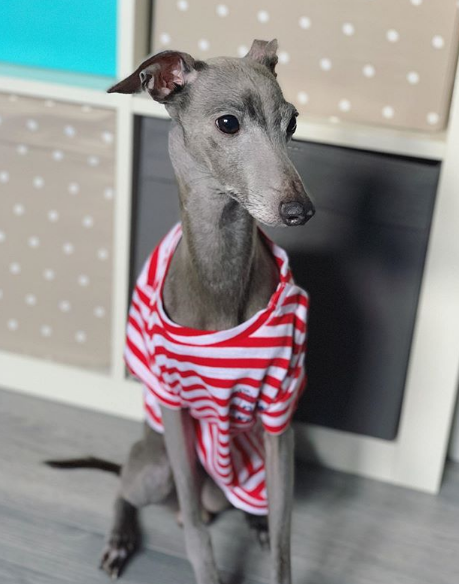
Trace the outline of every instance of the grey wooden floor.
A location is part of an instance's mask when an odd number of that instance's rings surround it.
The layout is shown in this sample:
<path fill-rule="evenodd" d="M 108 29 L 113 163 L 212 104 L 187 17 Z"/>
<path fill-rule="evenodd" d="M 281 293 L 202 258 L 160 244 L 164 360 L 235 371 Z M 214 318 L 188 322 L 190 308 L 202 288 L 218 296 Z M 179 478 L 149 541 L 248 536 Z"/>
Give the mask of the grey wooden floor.
<path fill-rule="evenodd" d="M 0 584 L 77 584 L 108 583 L 107 577 L 97 570 L 98 559 L 111 518 L 111 509 L 117 486 L 117 477 L 96 471 L 53 471 L 39 463 L 46 458 L 93 454 L 121 462 L 129 446 L 140 434 L 140 424 L 35 399 L 0 390 Z M 314 467 L 298 468 L 293 533 L 294 584 L 459 584 L 459 465 L 449 465 L 440 497 L 434 497 Z M 194 580 L 185 557 L 181 530 L 176 525 L 171 505 L 151 507 L 144 512 L 145 545 L 143 550 L 128 568 L 120 582 L 140 584 L 192 584 Z M 268 556 L 257 547 L 239 511 L 232 510 L 219 518 L 211 528 L 217 559 L 226 584 L 268 583 Z"/>

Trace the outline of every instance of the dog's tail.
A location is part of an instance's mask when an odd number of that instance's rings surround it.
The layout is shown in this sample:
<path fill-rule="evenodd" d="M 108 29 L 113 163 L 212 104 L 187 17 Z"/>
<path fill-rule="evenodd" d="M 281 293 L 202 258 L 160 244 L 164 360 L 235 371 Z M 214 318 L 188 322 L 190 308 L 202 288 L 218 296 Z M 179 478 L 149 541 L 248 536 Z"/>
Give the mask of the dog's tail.
<path fill-rule="evenodd" d="M 121 465 L 102 459 L 91 456 L 83 458 L 55 460 L 49 460 L 43 461 L 45 464 L 53 468 L 60 469 L 79 469 L 88 468 L 101 470 L 115 474 L 120 476 L 121 470 Z"/>

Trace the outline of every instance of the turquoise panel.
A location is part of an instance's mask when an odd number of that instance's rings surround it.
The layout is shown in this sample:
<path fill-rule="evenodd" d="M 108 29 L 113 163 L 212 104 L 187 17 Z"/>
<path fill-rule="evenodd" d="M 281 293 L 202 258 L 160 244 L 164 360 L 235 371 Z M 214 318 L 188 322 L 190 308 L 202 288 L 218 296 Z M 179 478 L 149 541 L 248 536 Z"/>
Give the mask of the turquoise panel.
<path fill-rule="evenodd" d="M 116 73 L 116 16 L 117 0 L 0 0 L 0 61 L 22 65 L 56 69 L 114 77 Z"/>

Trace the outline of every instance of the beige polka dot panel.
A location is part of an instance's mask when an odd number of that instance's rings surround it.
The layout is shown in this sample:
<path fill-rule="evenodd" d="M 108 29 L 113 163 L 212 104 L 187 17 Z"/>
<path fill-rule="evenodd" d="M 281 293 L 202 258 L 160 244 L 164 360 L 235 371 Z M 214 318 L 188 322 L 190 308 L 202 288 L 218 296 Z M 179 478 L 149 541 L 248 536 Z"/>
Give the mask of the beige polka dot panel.
<path fill-rule="evenodd" d="M 69 364 L 104 370 L 109 367 L 111 330 L 110 326 L 112 277 L 115 132 L 115 113 L 103 109 L 0 93 L 0 349 L 48 359 Z"/>
<path fill-rule="evenodd" d="M 204 59 L 214 56 L 245 56 L 254 38 L 269 40 L 276 37 L 279 42 L 278 77 L 287 99 L 293 102 L 302 114 L 329 119 L 333 122 L 348 121 L 430 131 L 442 129 L 446 125 L 459 38 L 458 31 L 459 3 L 455 0 L 287 0 L 280 2 L 273 0 L 228 0 L 224 2 L 203 0 L 160 0 L 155 3 L 153 22 L 153 50 L 178 49 Z"/>

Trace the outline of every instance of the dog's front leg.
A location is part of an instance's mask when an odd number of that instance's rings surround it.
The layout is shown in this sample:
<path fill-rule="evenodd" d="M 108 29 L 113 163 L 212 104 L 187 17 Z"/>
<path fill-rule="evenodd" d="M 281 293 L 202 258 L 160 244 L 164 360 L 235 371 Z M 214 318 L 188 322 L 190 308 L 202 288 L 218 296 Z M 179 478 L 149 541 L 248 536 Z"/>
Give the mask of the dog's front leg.
<path fill-rule="evenodd" d="M 170 464 L 172 468 L 182 516 L 187 554 L 192 565 L 198 584 L 219 584 L 218 576 L 209 533 L 202 521 L 200 499 L 197 487 L 195 443 L 194 430 L 191 418 L 187 411 L 176 411 L 161 407 L 164 428 L 165 444 Z"/>
<path fill-rule="evenodd" d="M 294 438 L 292 429 L 288 428 L 285 432 L 277 436 L 265 432 L 264 437 L 266 456 L 266 471 L 269 511 L 269 527 L 272 563 L 271 584 L 291 584 L 291 562 L 290 553 L 291 521 L 294 475 Z"/>

